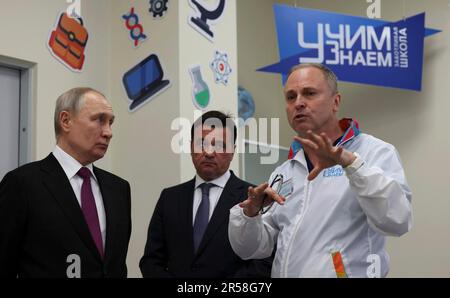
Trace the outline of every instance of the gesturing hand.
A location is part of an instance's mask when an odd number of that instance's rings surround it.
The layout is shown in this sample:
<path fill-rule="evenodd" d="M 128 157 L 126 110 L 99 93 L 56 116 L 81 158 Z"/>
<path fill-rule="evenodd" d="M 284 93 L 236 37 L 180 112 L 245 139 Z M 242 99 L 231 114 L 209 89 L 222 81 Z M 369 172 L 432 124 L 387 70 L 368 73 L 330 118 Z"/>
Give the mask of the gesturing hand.
<path fill-rule="evenodd" d="M 248 187 L 248 198 L 244 201 L 239 204 L 240 207 L 243 208 L 244 214 L 250 217 L 256 216 L 259 212 L 262 206 L 265 207 L 269 205 L 274 201 L 282 205 L 283 205 L 286 199 L 275 192 L 272 188 L 270 188 L 267 182 L 255 187 Z"/>
<path fill-rule="evenodd" d="M 317 159 L 313 169 L 308 176 L 308 180 L 312 180 L 316 178 L 322 170 L 334 166 L 338 164 L 344 167 L 348 166 L 354 161 L 356 157 L 353 153 L 338 146 L 333 146 L 331 141 L 324 132 L 318 135 L 311 131 L 307 131 L 307 138 L 303 138 L 296 136 L 295 139 L 301 143 L 304 148 L 312 151 Z"/>

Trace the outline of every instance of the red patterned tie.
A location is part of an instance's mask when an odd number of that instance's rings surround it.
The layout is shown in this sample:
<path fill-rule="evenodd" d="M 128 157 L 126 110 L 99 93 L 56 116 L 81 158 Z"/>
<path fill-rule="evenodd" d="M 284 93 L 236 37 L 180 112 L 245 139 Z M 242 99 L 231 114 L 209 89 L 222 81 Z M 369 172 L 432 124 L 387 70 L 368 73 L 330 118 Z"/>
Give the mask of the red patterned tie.
<path fill-rule="evenodd" d="M 102 258 L 103 259 L 104 254 L 102 237 L 100 227 L 98 215 L 94 197 L 91 186 L 91 180 L 90 182 L 91 173 L 89 169 L 84 167 L 78 171 L 77 175 L 83 179 L 83 183 L 81 189 L 81 206 L 86 222 L 88 225 L 91 235 Z"/>

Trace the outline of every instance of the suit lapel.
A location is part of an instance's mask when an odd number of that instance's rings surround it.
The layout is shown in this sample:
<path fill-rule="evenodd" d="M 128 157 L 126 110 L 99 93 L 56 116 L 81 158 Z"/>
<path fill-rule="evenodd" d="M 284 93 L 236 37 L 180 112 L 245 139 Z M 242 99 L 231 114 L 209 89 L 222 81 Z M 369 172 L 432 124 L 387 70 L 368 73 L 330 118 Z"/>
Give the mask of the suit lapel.
<path fill-rule="evenodd" d="M 194 255 L 193 229 L 193 200 L 195 188 L 195 178 L 186 184 L 185 188 L 181 190 L 182 192 L 180 195 L 181 198 L 179 206 L 179 212 L 178 212 L 181 224 L 180 229 L 184 230 L 183 237 L 186 237 L 186 241 L 189 251 L 189 255 L 192 259 Z"/>
<path fill-rule="evenodd" d="M 71 185 L 64 171 L 54 156 L 51 154 L 42 161 L 41 168 L 43 175 L 42 179 L 44 185 L 53 196 L 64 212 L 65 214 L 72 224 L 75 230 L 85 244 L 100 262 L 101 258 L 90 233 L 80 206 L 74 193 Z"/>
<path fill-rule="evenodd" d="M 104 262 L 106 263 L 111 255 L 111 251 L 114 246 L 113 243 L 113 236 L 116 231 L 116 225 L 120 219 L 117 215 L 117 208 L 115 208 L 115 194 L 113 188 L 110 184 L 110 182 L 105 175 L 94 166 L 94 173 L 97 179 L 102 197 L 105 210 L 106 224 L 106 235 L 104 251 Z"/>
<path fill-rule="evenodd" d="M 242 199 L 237 197 L 236 193 L 240 193 L 243 186 L 238 184 L 238 181 L 234 174 L 231 171 L 231 175 L 228 181 L 223 190 L 221 195 L 215 208 L 212 216 L 209 222 L 203 238 L 201 242 L 197 253 L 198 256 L 207 245 L 209 241 L 213 238 L 218 228 L 222 227 L 225 223 L 229 216 L 229 210 L 235 205 Z"/>

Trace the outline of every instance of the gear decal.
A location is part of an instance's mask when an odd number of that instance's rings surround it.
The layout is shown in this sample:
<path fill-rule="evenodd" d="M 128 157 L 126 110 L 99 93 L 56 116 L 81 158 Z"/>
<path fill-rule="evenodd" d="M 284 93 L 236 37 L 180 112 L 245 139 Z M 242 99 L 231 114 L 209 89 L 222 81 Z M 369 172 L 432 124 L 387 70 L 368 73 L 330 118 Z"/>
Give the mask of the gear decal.
<path fill-rule="evenodd" d="M 153 13 L 153 17 L 162 17 L 165 12 L 167 11 L 168 7 L 167 8 L 168 0 L 150 0 L 150 7 L 149 12 L 152 13 Z"/>
<path fill-rule="evenodd" d="M 231 74 L 232 70 L 230 65 L 228 61 L 228 56 L 225 52 L 223 54 L 218 51 L 216 51 L 214 60 L 211 64 L 211 67 L 214 73 L 216 83 L 222 83 L 223 85 L 227 85 L 228 83 L 229 75 Z"/>

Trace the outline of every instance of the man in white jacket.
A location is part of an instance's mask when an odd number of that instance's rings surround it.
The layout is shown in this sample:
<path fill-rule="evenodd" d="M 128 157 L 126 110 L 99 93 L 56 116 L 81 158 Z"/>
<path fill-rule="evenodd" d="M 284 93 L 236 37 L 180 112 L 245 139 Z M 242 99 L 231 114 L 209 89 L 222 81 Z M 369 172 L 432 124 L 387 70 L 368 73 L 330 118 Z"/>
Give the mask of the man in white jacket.
<path fill-rule="evenodd" d="M 288 77 L 284 91 L 288 121 L 297 134 L 291 149 L 289 159 L 272 173 L 269 182 L 248 190 L 248 199 L 230 210 L 229 237 L 233 249 L 243 260 L 269 257 L 275 245 L 277 249 L 272 269 L 272 277 L 385 277 L 389 271 L 389 257 L 385 249 L 385 236 L 400 236 L 410 230 L 412 223 L 411 192 L 407 184 L 399 156 L 394 146 L 367 134 L 360 133 L 358 123 L 351 119 L 338 120 L 337 115 L 341 99 L 337 86 L 337 79 L 333 72 L 321 64 L 304 64 L 294 67 Z"/>

